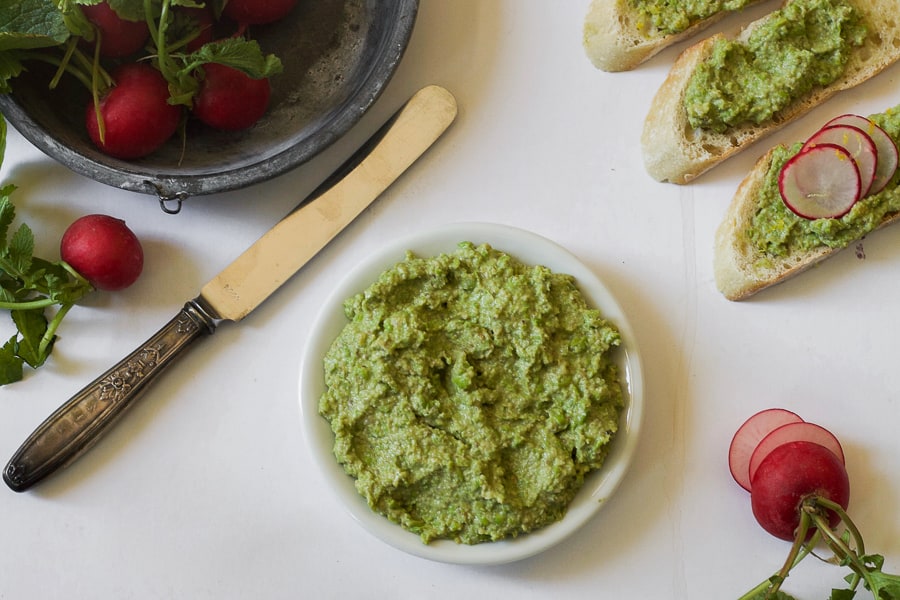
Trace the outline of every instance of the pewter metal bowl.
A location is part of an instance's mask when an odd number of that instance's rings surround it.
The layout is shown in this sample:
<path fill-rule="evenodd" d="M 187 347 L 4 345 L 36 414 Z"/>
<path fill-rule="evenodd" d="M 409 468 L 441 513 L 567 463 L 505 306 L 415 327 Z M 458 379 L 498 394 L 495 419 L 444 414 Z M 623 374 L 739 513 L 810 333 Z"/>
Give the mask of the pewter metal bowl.
<path fill-rule="evenodd" d="M 395 71 L 409 41 L 418 9 L 418 0 L 301 0 L 288 18 L 276 24 L 253 29 L 253 34 L 265 51 L 275 53 L 284 62 L 284 72 L 272 79 L 272 102 L 266 116 L 251 129 L 241 132 L 218 132 L 196 125 L 189 125 L 184 149 L 177 138 L 147 158 L 128 162 L 105 156 L 92 145 L 83 122 L 88 92 L 72 78 L 63 78 L 62 88 L 47 90 L 48 73 L 39 65 L 29 65 L 30 70 L 13 81 L 13 94 L 0 96 L 0 110 L 14 128 L 39 149 L 76 172 L 103 183 L 123 189 L 158 196 L 164 209 L 170 200 L 179 205 L 187 197 L 238 189 L 277 176 L 309 160 L 347 132 L 377 99 Z"/>

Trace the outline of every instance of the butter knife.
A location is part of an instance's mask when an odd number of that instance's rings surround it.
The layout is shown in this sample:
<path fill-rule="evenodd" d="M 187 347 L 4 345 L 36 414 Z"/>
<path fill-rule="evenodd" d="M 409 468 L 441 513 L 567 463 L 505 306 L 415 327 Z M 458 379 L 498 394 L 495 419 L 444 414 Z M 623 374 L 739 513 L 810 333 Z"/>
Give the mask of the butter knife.
<path fill-rule="evenodd" d="M 179 313 L 143 344 L 76 394 L 49 417 L 32 433 L 10 459 L 3 473 L 4 482 L 14 491 L 24 491 L 74 460 L 91 447 L 157 378 L 168 367 L 199 339 L 212 334 L 223 321 L 240 321 L 264 301 L 346 227 L 436 141 L 455 119 L 458 107 L 452 94 L 440 86 L 428 86 L 417 92 L 344 164 L 305 199 L 296 210 L 279 222 L 222 271 L 202 287 L 199 296 L 187 302 Z"/>

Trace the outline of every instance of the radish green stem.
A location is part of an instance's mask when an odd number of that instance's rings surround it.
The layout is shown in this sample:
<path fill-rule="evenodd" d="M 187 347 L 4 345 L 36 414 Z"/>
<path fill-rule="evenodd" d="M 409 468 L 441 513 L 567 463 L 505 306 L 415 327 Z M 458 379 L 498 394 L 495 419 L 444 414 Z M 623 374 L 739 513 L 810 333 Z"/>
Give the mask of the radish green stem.
<path fill-rule="evenodd" d="M 62 76 L 66 71 L 66 67 L 70 62 L 78 42 L 77 38 L 72 37 L 66 42 L 66 50 L 57 70 L 50 82 L 49 88 L 54 90 L 57 86 Z"/>
<path fill-rule="evenodd" d="M 59 58 L 39 52 L 27 53 L 28 58 L 41 61 L 58 67 L 62 69 L 67 73 L 73 76 L 81 82 L 86 88 L 90 89 L 91 85 L 91 79 L 81 70 L 73 67 L 69 64 L 66 64 Z"/>
<path fill-rule="evenodd" d="M 55 336 L 55 333 L 65 316 L 74 304 L 72 303 L 68 303 L 62 305 L 54 317 L 49 323 L 47 328 L 39 344 L 39 355 L 45 356 L 47 349 L 52 342 Z"/>
<path fill-rule="evenodd" d="M 787 578 L 791 569 L 796 562 L 808 534 L 812 520 L 806 511 L 802 511 L 799 524 L 792 547 L 782 568 L 777 574 L 773 584 L 766 594 L 766 598 L 771 598 L 780 588 L 785 579 Z"/>
<path fill-rule="evenodd" d="M 764 592 L 769 596 L 775 593 L 780 587 L 790 570 L 802 561 L 812 550 L 822 537 L 817 530 L 806 544 L 801 543 L 798 547 L 796 540 L 789 555 L 789 559 L 785 564 L 787 570 L 783 567 L 781 571 L 759 584 L 754 588 L 742 596 L 737 600 L 750 600 Z M 793 549 L 797 547 L 796 551 Z"/>
<path fill-rule="evenodd" d="M 791 549 L 783 565 L 779 571 L 742 596 L 737 600 L 751 600 L 776 597 L 792 569 L 809 554 L 813 553 L 814 548 L 821 540 L 833 554 L 837 564 L 848 567 L 852 573 L 845 579 L 850 586 L 844 590 L 854 595 L 862 580 L 876 598 L 895 598 L 895 595 L 883 595 L 897 590 L 892 586 L 900 585 L 900 577 L 883 573 L 879 562 L 866 554 L 862 535 L 843 507 L 831 500 L 817 495 L 813 495 L 803 499 L 799 507 L 800 518 Z M 831 521 L 835 515 L 844 530 L 840 533 L 831 525 Z M 803 542 L 811 530 L 815 531 L 808 541 Z"/>
<path fill-rule="evenodd" d="M 16 302 L 0 302 L 0 309 L 7 310 L 27 310 L 45 308 L 57 304 L 57 302 L 49 298 L 40 298 L 35 300 Z"/>

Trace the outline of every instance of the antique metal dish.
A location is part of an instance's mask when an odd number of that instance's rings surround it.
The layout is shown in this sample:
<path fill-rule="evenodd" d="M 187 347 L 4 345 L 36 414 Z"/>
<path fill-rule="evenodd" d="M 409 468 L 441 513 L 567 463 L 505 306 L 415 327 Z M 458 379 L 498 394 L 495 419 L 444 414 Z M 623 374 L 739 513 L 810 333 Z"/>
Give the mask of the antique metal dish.
<path fill-rule="evenodd" d="M 394 73 L 406 49 L 417 16 L 418 0 L 320 0 L 300 2 L 285 21 L 254 29 L 253 34 L 265 51 L 275 53 L 284 63 L 284 72 L 272 80 L 273 93 L 269 112 L 257 125 L 241 133 L 216 132 L 200 127 L 189 127 L 185 148 L 177 138 L 149 157 L 128 163 L 99 153 L 87 137 L 81 107 L 86 105 L 88 91 L 71 78 L 63 78 L 65 88 L 48 91 L 46 73 L 38 64 L 13 81 L 13 94 L 0 96 L 0 111 L 22 135 L 41 150 L 74 171 L 108 185 L 160 197 L 163 205 L 173 200 L 178 206 L 183 198 L 241 188 L 277 176 L 309 160 L 349 130 L 372 105 Z"/>

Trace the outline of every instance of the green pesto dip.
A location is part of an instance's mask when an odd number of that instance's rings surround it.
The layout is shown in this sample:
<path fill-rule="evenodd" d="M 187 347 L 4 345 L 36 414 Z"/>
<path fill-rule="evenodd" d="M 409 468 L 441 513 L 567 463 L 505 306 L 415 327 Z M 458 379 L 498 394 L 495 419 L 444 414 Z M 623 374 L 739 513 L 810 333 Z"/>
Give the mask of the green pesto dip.
<path fill-rule="evenodd" d="M 761 194 L 760 203 L 752 221 L 752 226 L 747 232 L 749 239 L 765 262 L 768 258 L 785 256 L 796 250 L 804 251 L 818 247 L 842 248 L 878 227 L 885 216 L 900 211 L 900 169 L 882 192 L 861 198 L 845 216 L 834 219 L 827 218 L 811 220 L 798 217 L 786 207 L 779 192 L 778 179 L 782 166 L 801 149 L 802 144 L 798 143 L 790 147 L 776 146 Z M 884 129 L 896 143 L 900 143 L 900 105 L 883 113 L 868 117 Z"/>
<path fill-rule="evenodd" d="M 760 124 L 772 118 L 779 111 L 818 86 L 826 86 L 841 77 L 853 49 L 864 42 L 867 30 L 857 10 L 846 0 L 793 0 L 756 28 L 745 42 L 723 38 L 716 41 L 709 57 L 699 66 L 687 85 L 684 104 L 690 126 L 722 133 L 732 127 L 747 123 Z"/>
<path fill-rule="evenodd" d="M 348 322 L 325 356 L 326 391 L 320 399 L 319 412 L 328 420 L 335 435 L 334 454 L 371 508 L 429 542 L 441 538 L 472 544 L 514 537 L 560 520 L 588 473 L 602 465 L 624 404 L 617 369 L 609 354 L 620 342 L 619 331 L 585 301 L 571 276 L 524 264 L 491 247 L 462 242 L 454 252 L 424 259 L 409 253 L 404 260 L 382 274 L 370 288 L 344 302 Z"/>
<path fill-rule="evenodd" d="M 674 34 L 682 32 L 697 22 L 722 12 L 736 11 L 745 7 L 752 0 L 629 0 L 629 5 L 639 13 L 642 19 L 640 23 L 641 29 L 645 32 L 651 31 L 666 34 Z"/>

